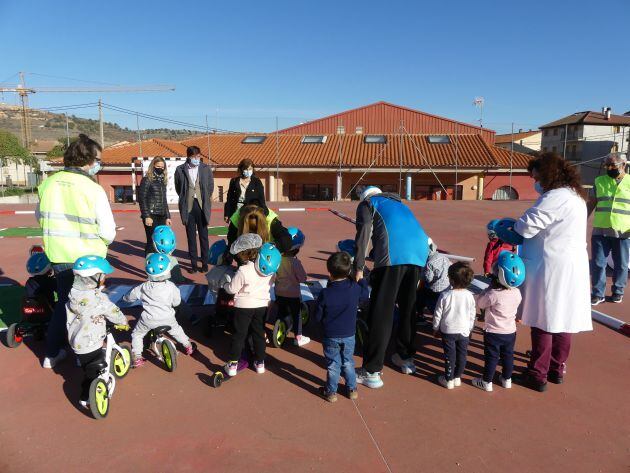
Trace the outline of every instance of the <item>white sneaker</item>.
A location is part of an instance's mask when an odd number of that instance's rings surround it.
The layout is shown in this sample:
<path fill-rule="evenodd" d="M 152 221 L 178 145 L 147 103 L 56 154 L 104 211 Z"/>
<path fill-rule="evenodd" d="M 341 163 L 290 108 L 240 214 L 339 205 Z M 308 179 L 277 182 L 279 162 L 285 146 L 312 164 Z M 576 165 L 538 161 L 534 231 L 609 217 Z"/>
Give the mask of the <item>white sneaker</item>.
<path fill-rule="evenodd" d="M 357 383 L 365 386 L 372 389 L 376 389 L 381 388 L 384 384 L 382 380 L 379 372 L 373 373 L 368 372 L 363 368 L 359 368 L 361 369 L 356 370 L 356 375 Z"/>
<path fill-rule="evenodd" d="M 238 371 L 238 362 L 236 361 L 229 361 L 224 367 L 225 370 L 227 375 L 231 377 L 236 376 Z"/>
<path fill-rule="evenodd" d="M 297 336 L 296 335 L 294 342 L 295 345 L 300 347 L 305 345 L 309 343 L 311 340 L 309 337 L 301 335 Z"/>
<path fill-rule="evenodd" d="M 43 362 L 42 366 L 44 367 L 42 368 L 50 369 L 54 368 L 57 364 L 65 359 L 67 355 L 65 349 L 60 349 L 58 353 L 55 357 L 49 358 L 51 357 L 46 357 Z"/>
<path fill-rule="evenodd" d="M 460 387 L 461 385 L 461 378 L 457 377 L 459 378 L 454 378 L 453 380 L 455 388 L 456 387 Z"/>
<path fill-rule="evenodd" d="M 454 380 L 449 380 L 447 381 L 445 377 L 442 375 L 438 377 L 438 383 L 442 386 L 449 390 L 454 388 L 455 387 L 454 382 Z"/>
<path fill-rule="evenodd" d="M 262 362 L 256 362 L 254 363 L 256 371 L 259 374 L 264 374 L 265 372 L 265 366 L 264 361 L 260 361 Z"/>
<path fill-rule="evenodd" d="M 472 384 L 476 387 L 484 391 L 488 392 L 492 392 L 493 389 L 491 381 L 490 383 L 485 382 L 482 378 L 475 378 L 472 380 Z"/>
<path fill-rule="evenodd" d="M 512 386 L 512 382 L 511 378 L 507 379 L 504 379 L 501 375 L 500 380 L 501 384 L 503 388 L 508 389 L 510 389 Z"/>
<path fill-rule="evenodd" d="M 400 368 L 403 374 L 414 374 L 416 371 L 416 366 L 411 358 L 403 359 L 398 353 L 394 353 L 391 359 L 392 363 L 396 366 Z"/>

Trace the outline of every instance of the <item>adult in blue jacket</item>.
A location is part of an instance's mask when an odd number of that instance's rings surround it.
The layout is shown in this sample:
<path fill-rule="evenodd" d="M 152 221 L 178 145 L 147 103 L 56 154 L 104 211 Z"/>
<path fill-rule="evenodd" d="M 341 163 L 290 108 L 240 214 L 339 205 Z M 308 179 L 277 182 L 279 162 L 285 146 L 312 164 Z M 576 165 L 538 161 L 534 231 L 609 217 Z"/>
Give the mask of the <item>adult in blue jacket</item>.
<path fill-rule="evenodd" d="M 378 187 L 369 186 L 362 192 L 356 215 L 356 254 L 354 262 L 355 276 L 357 281 L 362 278 L 366 255 L 371 240 L 373 250 L 374 268 L 370 276 L 370 284 L 372 288 L 367 322 L 369 330 L 368 340 L 364 350 L 363 367 L 357 371 L 357 382 L 371 388 L 380 388 L 383 384 L 380 374 L 393 327 L 393 314 L 397 303 L 399 311 L 399 321 L 396 336 L 396 350 L 391 361 L 406 374 L 413 374 L 416 369 L 414 364 L 416 323 L 415 304 L 416 292 L 422 268 L 426 263 L 429 251 L 428 238 L 422 227 L 407 206 L 402 203 L 398 194 L 382 193 Z"/>

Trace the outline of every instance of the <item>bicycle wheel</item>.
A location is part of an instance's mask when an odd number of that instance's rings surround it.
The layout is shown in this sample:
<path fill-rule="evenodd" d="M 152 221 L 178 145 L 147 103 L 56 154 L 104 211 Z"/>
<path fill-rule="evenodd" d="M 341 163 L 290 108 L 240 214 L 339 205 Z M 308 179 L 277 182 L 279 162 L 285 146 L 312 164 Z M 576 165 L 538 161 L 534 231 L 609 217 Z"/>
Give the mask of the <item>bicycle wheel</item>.
<path fill-rule="evenodd" d="M 109 405 L 109 391 L 106 382 L 101 378 L 95 378 L 90 385 L 89 396 L 90 409 L 95 419 L 100 419 L 104 418 L 108 415 Z"/>
<path fill-rule="evenodd" d="M 9 348 L 15 348 L 21 345 L 23 340 L 23 336 L 18 328 L 18 324 L 14 323 L 9 326 L 6 332 L 6 343 Z"/>
<path fill-rule="evenodd" d="M 302 322 L 302 326 L 303 328 L 307 326 L 310 320 L 310 312 L 309 307 L 306 303 L 302 303 L 301 306 L 300 311 L 300 315 Z"/>
<path fill-rule="evenodd" d="M 282 346 L 286 338 L 287 332 L 287 328 L 286 324 L 283 319 L 279 319 L 275 321 L 272 337 L 272 342 L 275 348 L 279 348 Z"/>
<path fill-rule="evenodd" d="M 131 365 L 131 345 L 127 342 L 119 344 L 123 354 L 115 349 L 112 351 L 110 363 L 110 371 L 116 378 L 120 379 L 124 377 L 129 373 Z"/>
<path fill-rule="evenodd" d="M 177 354 L 175 346 L 173 342 L 169 339 L 165 339 L 161 344 L 160 348 L 162 355 L 167 371 L 172 372 L 176 370 L 177 364 Z"/>

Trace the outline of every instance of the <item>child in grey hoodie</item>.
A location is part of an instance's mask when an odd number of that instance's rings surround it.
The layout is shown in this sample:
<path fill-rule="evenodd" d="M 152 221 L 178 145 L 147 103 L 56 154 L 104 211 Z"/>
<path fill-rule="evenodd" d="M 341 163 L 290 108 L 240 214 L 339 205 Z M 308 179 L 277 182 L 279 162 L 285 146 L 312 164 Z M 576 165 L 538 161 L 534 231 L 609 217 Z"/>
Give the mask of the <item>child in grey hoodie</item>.
<path fill-rule="evenodd" d="M 186 355 L 192 355 L 195 350 L 194 346 L 176 320 L 175 310 L 182 302 L 179 290 L 170 280 L 170 260 L 167 255 L 155 253 L 147 257 L 145 267 L 149 280 L 131 290 L 123 299 L 127 302 L 133 302 L 140 300 L 143 306 L 143 311 L 132 333 L 132 345 L 133 367 L 137 368 L 146 363 L 146 359 L 142 357 L 143 347 L 143 339 L 150 330 L 162 326 L 170 326 L 169 335 L 184 346 Z"/>
<path fill-rule="evenodd" d="M 106 337 L 106 319 L 115 324 L 128 325 L 126 318 L 119 308 L 112 303 L 106 295 L 101 292 L 104 285 L 105 275 L 113 272 L 113 268 L 104 258 L 96 256 L 85 256 L 78 259 L 73 266 L 74 282 L 66 306 L 68 339 L 71 347 L 75 353 L 85 373 L 81 387 L 80 404 L 87 408 L 89 397 L 89 387 L 95 376 L 90 376 L 86 370 L 87 365 L 104 357 L 103 342 Z"/>

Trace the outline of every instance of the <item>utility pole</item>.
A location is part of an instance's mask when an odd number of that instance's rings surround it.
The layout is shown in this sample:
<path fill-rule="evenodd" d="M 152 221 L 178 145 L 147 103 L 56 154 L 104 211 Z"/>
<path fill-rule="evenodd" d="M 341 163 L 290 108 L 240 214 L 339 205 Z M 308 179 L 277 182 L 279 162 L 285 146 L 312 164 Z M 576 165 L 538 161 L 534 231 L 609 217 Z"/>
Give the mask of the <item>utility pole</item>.
<path fill-rule="evenodd" d="M 22 109 L 22 136 L 23 146 L 28 150 L 30 145 L 31 137 L 30 118 L 28 110 L 28 92 L 25 85 L 24 74 L 23 72 L 19 72 L 20 84 L 18 87 L 18 93 L 20 97 Z"/>
<path fill-rule="evenodd" d="M 279 146 L 278 123 L 278 115 L 275 117 L 275 121 L 276 155 L 276 180 L 274 188 L 275 192 L 275 198 L 276 202 L 279 201 L 279 195 L 278 190 L 279 184 Z"/>
<path fill-rule="evenodd" d="M 99 98 L 98 103 L 99 120 L 100 136 L 100 143 L 102 148 L 105 148 L 104 135 L 103 113 L 102 106 L 102 100 L 103 99 Z"/>
<path fill-rule="evenodd" d="M 67 113 L 63 114 L 65 115 L 66 129 L 67 146 L 68 148 L 70 144 L 69 127 L 69 122 Z"/>
<path fill-rule="evenodd" d="M 138 113 L 136 113 L 137 123 L 137 132 L 139 148 L 139 153 L 140 157 L 143 157 L 142 146 L 142 142 L 139 124 L 139 117 Z"/>

